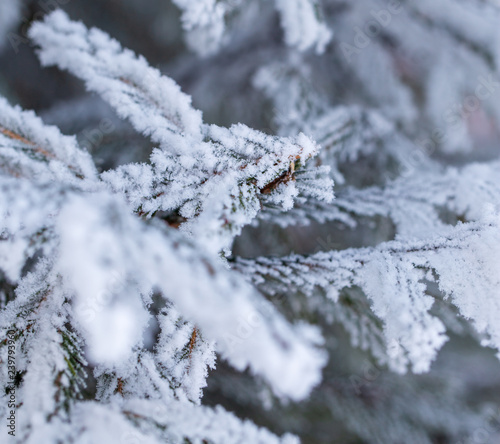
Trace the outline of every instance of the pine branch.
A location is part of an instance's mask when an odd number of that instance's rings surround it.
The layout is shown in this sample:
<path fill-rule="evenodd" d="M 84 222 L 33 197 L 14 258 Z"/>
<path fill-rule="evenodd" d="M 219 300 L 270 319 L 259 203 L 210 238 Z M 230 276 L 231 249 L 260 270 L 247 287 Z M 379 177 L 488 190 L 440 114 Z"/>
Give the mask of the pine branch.
<path fill-rule="evenodd" d="M 223 44 L 226 31 L 226 15 L 234 8 L 237 1 L 197 0 L 174 0 L 173 2 L 182 12 L 181 18 L 183 27 L 186 33 L 186 40 L 191 50 L 195 51 L 203 56 L 208 56 L 217 52 Z"/>
<path fill-rule="evenodd" d="M 80 23 L 71 22 L 62 12 L 56 11 L 31 28 L 30 34 L 41 47 L 40 57 L 44 65 L 55 64 L 72 72 L 85 81 L 88 88 L 97 92 L 115 108 L 121 116 L 129 119 L 136 129 L 151 137 L 153 141 L 160 143 L 160 148 L 153 151 L 150 165 L 129 165 L 104 174 L 103 178 L 115 192 L 125 193 L 134 211 L 149 217 L 158 211 L 177 212 L 188 221 L 184 227 L 198 238 L 204 238 L 207 245 L 215 251 L 227 249 L 243 226 L 251 222 L 260 210 L 260 194 L 271 190 L 272 201 L 286 210 L 291 208 L 297 191 L 293 180 L 280 180 L 294 162 L 304 162 L 317 153 L 317 146 L 302 134 L 293 139 L 269 136 L 238 123 L 229 129 L 201 123 L 201 114 L 190 106 L 190 100 L 171 79 L 160 75 L 158 70 L 148 67 L 144 60 L 121 48 L 117 42 L 95 29 L 89 31 Z M 322 194 L 329 195 L 332 183 L 328 182 Z M 79 69 L 83 60 L 86 70 Z M 109 59 L 117 62 L 110 66 Z"/>
<path fill-rule="evenodd" d="M 80 179 L 92 180 L 96 178 L 96 172 L 94 164 L 91 158 L 87 153 L 80 149 L 74 137 L 63 136 L 56 127 L 47 126 L 31 112 L 22 110 L 18 107 L 11 107 L 6 100 L 0 97 L 0 157 L 1 161 L 0 168 L 7 174 L 15 177 L 36 178 L 41 182 L 58 181 L 77 186 L 81 185 Z"/>
<path fill-rule="evenodd" d="M 488 338 L 482 342 L 500 349 L 500 333 L 494 317 L 500 314 L 498 303 L 498 283 L 495 274 L 488 264 L 496 263 L 499 256 L 498 216 L 490 214 L 481 223 L 461 224 L 449 231 L 446 237 L 412 242 L 392 241 L 371 249 L 352 249 L 338 252 L 320 253 L 307 257 L 296 255 L 284 258 L 263 258 L 255 260 L 239 260 L 234 267 L 250 278 L 265 293 L 271 296 L 296 292 L 310 295 L 316 290 L 321 291 L 334 301 L 338 301 L 340 289 L 357 286 L 361 288 L 371 301 L 373 313 L 384 322 L 384 331 L 391 369 L 401 372 L 411 363 L 414 372 L 427 371 L 438 350 L 446 340 L 443 323 L 429 313 L 434 299 L 427 294 L 423 279 L 434 280 L 425 270 L 435 270 L 440 290 L 457 306 L 462 316 L 472 321 L 476 329 Z"/>
<path fill-rule="evenodd" d="M 172 301 L 183 316 L 195 323 L 209 340 L 217 340 L 217 350 L 237 368 L 242 369 L 248 366 L 256 373 L 264 376 L 278 393 L 296 398 L 302 398 L 319 379 L 324 356 L 313 346 L 314 340 L 308 339 L 308 334 L 314 335 L 314 331 L 290 327 L 257 292 L 236 275 L 226 270 L 172 229 L 165 231 L 164 227 L 145 226 L 114 201 L 105 195 L 84 199 L 80 197 L 72 199 L 61 214 L 58 221 L 61 237 L 60 270 L 63 275 L 71 276 L 70 286 L 78 293 L 76 304 L 80 307 L 78 322 L 84 326 L 93 358 L 104 363 L 125 358 L 140 337 L 148 316 L 137 296 L 138 291 L 147 294 L 154 288 L 159 289 L 165 297 Z M 94 311 L 94 316 L 86 316 L 85 306 L 99 294 L 106 294 L 106 285 L 113 273 L 124 277 L 135 276 L 129 291 L 120 292 L 119 307 L 105 305 Z M 127 324 L 103 342 L 101 333 L 118 314 L 135 319 L 133 329 Z M 285 377 L 277 365 L 270 366 L 265 356 L 271 354 L 284 365 L 294 362 L 296 372 Z M 248 321 L 254 324 L 248 337 L 240 338 L 240 331 Z M 197 279 L 185 281 L 178 276 L 196 275 Z M 84 268 L 77 266 L 84 257 L 88 265 Z"/>
<path fill-rule="evenodd" d="M 281 13 L 281 22 L 285 35 L 285 41 L 287 45 L 297 48 L 300 51 L 305 51 L 312 48 L 319 54 L 324 52 L 325 48 L 332 38 L 332 32 L 324 22 L 320 7 L 320 3 L 316 0 L 292 0 L 288 1 L 280 0 L 275 0 L 277 10 Z"/>
<path fill-rule="evenodd" d="M 31 419 L 36 415 L 40 415 L 49 423 L 55 420 L 67 421 L 76 402 L 82 398 L 82 390 L 85 386 L 84 380 L 86 363 L 80 346 L 82 339 L 78 334 L 68 329 L 70 308 L 66 297 L 61 288 L 59 279 L 53 273 L 52 264 L 41 261 L 35 270 L 24 278 L 16 290 L 16 299 L 8 304 L 2 311 L 0 328 L 2 339 L 9 332 L 13 332 L 15 339 L 15 354 L 8 353 L 15 363 L 15 370 L 19 376 L 18 385 L 15 389 L 17 408 L 21 406 L 24 414 L 19 416 L 19 431 L 20 439 L 42 439 L 44 431 L 36 428 Z M 12 381 L 7 372 L 7 365 L 2 365 L 1 384 L 3 390 L 12 385 Z M 7 352 L 6 341 L 1 341 L 0 346 L 0 361 L 7 363 Z"/>

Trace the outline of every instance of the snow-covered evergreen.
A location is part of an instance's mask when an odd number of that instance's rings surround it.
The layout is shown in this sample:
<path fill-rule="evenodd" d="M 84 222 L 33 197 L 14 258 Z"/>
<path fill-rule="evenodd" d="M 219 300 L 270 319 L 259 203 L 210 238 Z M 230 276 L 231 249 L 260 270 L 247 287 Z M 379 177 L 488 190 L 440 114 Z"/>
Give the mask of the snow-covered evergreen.
<path fill-rule="evenodd" d="M 0 432 L 14 443 L 292 443 L 303 442 L 450 443 L 474 442 L 481 429 L 484 442 L 495 442 L 500 432 L 500 402 L 487 396 L 471 396 L 466 376 L 451 365 L 454 349 L 497 370 L 500 354 L 500 169 L 497 133 L 499 128 L 500 9 L 495 2 L 474 0 L 383 1 L 297 0 L 179 0 L 152 2 L 160 11 L 148 31 L 155 48 L 169 48 L 177 57 L 158 68 L 92 24 L 90 12 L 83 22 L 71 18 L 74 3 L 35 19 L 25 37 L 27 2 L 4 0 L 0 8 L 0 142 L 0 352 L 1 418 L 15 417 L 15 427 Z M 51 106 L 36 113 L 13 103 L 31 103 L 12 84 L 4 63 L 19 53 L 13 37 L 31 40 L 24 52 L 37 55 L 42 67 L 62 72 L 75 84 L 54 101 L 50 87 L 41 93 Z M 122 5 L 124 22 L 134 21 L 142 30 L 156 13 L 134 14 L 138 1 L 128 0 Z M 359 375 L 353 369 L 360 359 L 370 363 L 370 372 Z M 171 17 L 178 16 L 177 33 L 164 30 Z M 87 91 L 69 99 L 63 95 L 83 85 Z M 326 228 L 331 243 L 315 245 Z M 500 381 L 491 376 L 487 388 L 499 389 Z M 290 240 L 302 232 L 304 242 Z"/>

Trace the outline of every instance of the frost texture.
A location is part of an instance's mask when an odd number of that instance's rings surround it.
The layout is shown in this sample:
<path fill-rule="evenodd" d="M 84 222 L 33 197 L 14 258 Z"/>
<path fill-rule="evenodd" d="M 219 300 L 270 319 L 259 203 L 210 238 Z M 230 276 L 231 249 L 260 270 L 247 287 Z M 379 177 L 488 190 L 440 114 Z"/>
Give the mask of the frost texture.
<path fill-rule="evenodd" d="M 135 128 L 161 146 L 151 154 L 151 164 L 132 164 L 104 174 L 103 178 L 115 192 L 124 193 L 133 209 L 143 215 L 152 215 L 158 211 L 175 213 L 186 222 L 183 228 L 204 241 L 212 251 L 227 250 L 236 234 L 256 217 L 261 207 L 260 196 L 270 194 L 270 198 L 284 210 L 290 209 L 298 193 L 293 176 L 295 165 L 317 154 L 317 145 L 302 133 L 293 138 L 278 138 L 251 129 L 242 124 L 226 128 L 203 124 L 200 112 L 191 107 L 190 98 L 182 93 L 175 83 L 128 50 L 122 50 L 119 44 L 97 29 L 88 30 L 80 23 L 70 22 L 63 13 L 55 12 L 47 18 L 44 25 L 36 25 L 29 32 L 41 47 L 40 58 L 45 65 L 57 64 L 85 80 L 87 87 L 97 92 L 115 108 L 121 117 L 129 119 Z M 331 199 L 332 182 L 324 182 L 324 196 Z M 85 64 L 85 69 L 80 69 L 81 63 Z"/>
<path fill-rule="evenodd" d="M 174 0 L 174 4 L 181 9 L 183 27 L 187 34 L 186 39 L 191 49 L 205 56 L 212 55 L 219 51 L 228 39 L 227 33 L 228 29 L 228 16 L 244 8 L 242 0 Z M 275 0 L 275 5 L 280 16 L 286 44 L 300 51 L 306 51 L 312 49 L 318 53 L 323 53 L 332 36 L 332 32 L 325 23 L 322 15 L 320 3 L 316 0 Z"/>
<path fill-rule="evenodd" d="M 14 378 L 19 415 L 17 442 L 202 443 L 298 443 L 294 435 L 277 436 L 222 409 L 202 405 L 204 392 L 245 407 L 245 416 L 262 418 L 261 406 L 266 407 L 266 420 L 278 430 L 300 431 L 305 418 L 321 426 L 307 428 L 309 442 L 326 440 L 324 430 L 347 429 L 352 435 L 338 441 L 431 443 L 437 440 L 457 442 L 484 426 L 484 414 L 471 404 L 460 364 L 451 369 L 435 358 L 453 349 L 456 334 L 500 353 L 500 195 L 498 155 L 494 147 L 472 150 L 496 130 L 500 107 L 493 96 L 498 89 L 498 7 L 494 2 L 450 0 L 393 3 L 301 0 L 277 1 L 174 0 L 163 4 L 168 16 L 178 7 L 188 48 L 203 58 L 181 52 L 163 67 L 193 94 L 205 117 L 176 83 L 103 32 L 72 21 L 60 10 L 33 24 L 30 34 L 43 65 L 64 69 L 82 80 L 91 94 L 64 101 L 42 112 L 43 120 L 0 97 L 0 362 L 7 363 L 12 342 L 16 349 L 15 378 L 2 365 L 0 383 L 7 396 Z M 14 27 L 18 2 L 5 1 L 0 4 L 0 35 Z M 380 366 L 373 378 L 349 373 L 360 355 Z M 96 142 L 84 137 L 90 125 L 108 117 L 113 127 Z M 377 19 L 382 32 L 363 39 L 367 23 Z M 150 37 L 162 48 L 172 43 L 161 41 L 160 17 Z M 344 334 L 361 350 L 346 359 Z M 16 100 L 2 76 L 0 88 Z M 7 403 L 0 403 L 0 416 L 7 415 Z M 467 111 L 476 96 L 480 108 Z M 313 240 L 322 229 L 329 238 Z"/>
<path fill-rule="evenodd" d="M 79 148 L 75 137 L 63 136 L 57 128 L 45 126 L 40 118 L 36 117 L 33 112 L 23 111 L 18 107 L 11 107 L 4 98 L 0 98 L 0 137 L 2 162 L 1 166 L 7 174 L 34 178 L 38 181 L 45 182 L 55 181 L 68 184 L 77 185 L 84 178 L 91 180 L 96 178 L 97 172 L 90 156 Z"/>
<path fill-rule="evenodd" d="M 246 283 L 230 272 L 209 254 L 204 254 L 172 228 L 141 223 L 128 209 L 118 194 L 114 196 L 105 191 L 106 185 L 93 177 L 75 179 L 70 173 L 72 169 L 60 162 L 55 170 L 67 171 L 67 175 L 52 176 L 40 175 L 36 183 L 15 175 L 15 179 L 3 177 L 0 211 L 2 215 L 2 267 L 12 281 L 17 281 L 16 298 L 2 310 L 2 336 L 9 330 L 16 332 L 17 359 L 16 370 L 24 375 L 23 389 L 17 394 L 26 414 L 20 424 L 23 431 L 19 442 L 37 442 L 48 437 L 45 417 L 63 419 L 77 413 L 85 376 L 83 350 L 96 367 L 100 395 L 103 402 L 117 392 L 126 399 L 161 398 L 199 403 L 209 367 L 215 366 L 214 339 L 218 340 L 217 350 L 240 369 L 250 366 L 274 385 L 278 395 L 299 399 L 307 395 L 311 387 L 319 382 L 323 356 L 311 346 L 311 333 L 304 327 L 293 329 Z M 160 291 L 167 298 L 165 308 L 157 316 L 161 331 L 155 355 L 144 349 L 144 341 L 150 340 L 146 327 L 153 320 L 149 309 L 153 290 Z M 27 258 L 44 252 L 32 273 L 21 277 L 21 269 Z M 71 165 L 78 170 L 90 159 L 73 145 L 74 139 L 68 138 L 65 144 L 68 150 L 75 148 L 79 162 Z M 24 151 L 18 149 L 15 126 L 10 125 L 8 140 L 20 160 L 25 158 Z M 248 317 L 253 324 L 252 335 L 241 339 L 240 326 Z M 44 130 L 57 141 L 62 137 L 54 128 L 39 126 L 39 141 L 43 141 Z M 28 127 L 35 117 L 16 108 L 10 108 Z M 193 323 L 185 322 L 169 301 L 174 302 L 186 318 L 194 314 Z M 54 440 L 65 439 L 66 428 L 62 427 L 53 435 Z M 283 379 L 283 367 L 295 360 L 297 364 Z M 5 366 L 1 384 L 7 385 L 8 378 Z M 269 353 L 277 359 L 272 362 L 265 358 Z M 45 165 L 45 157 L 32 162 Z M 198 276 L 196 280 L 185 278 L 192 273 Z M 202 301 L 207 304 L 204 310 L 198 310 Z M 161 382 L 165 386 L 158 392 L 156 387 Z M 236 346 L 226 338 L 236 338 Z M 46 384 L 42 391 L 38 378 Z M 262 344 L 272 347 L 264 352 Z M 205 431 L 209 434 L 200 424 L 198 433 Z M 79 180 L 87 185 L 78 188 Z M 121 412 L 122 421 L 128 414 Z"/>
<path fill-rule="evenodd" d="M 226 24 L 225 23 L 225 16 L 233 1 L 201 0 L 174 0 L 174 4 L 182 10 L 182 22 L 184 30 L 187 32 L 187 41 L 191 49 L 196 51 L 203 55 L 209 55 L 217 52 L 223 42 Z"/>
<path fill-rule="evenodd" d="M 310 257 L 294 256 L 277 259 L 240 260 L 236 267 L 248 275 L 270 295 L 294 288 L 296 292 L 304 292 L 310 296 L 318 288 L 336 302 L 342 289 L 353 287 L 360 287 L 369 298 L 373 312 L 383 323 L 386 351 L 390 367 L 396 372 L 405 372 L 409 364 L 416 373 L 428 371 L 437 352 L 446 341 L 445 327 L 441 320 L 429 313 L 435 300 L 427 293 L 424 281 L 437 281 L 442 292 L 459 310 L 462 315 L 473 323 L 478 332 L 485 335 L 483 343 L 500 350 L 500 331 L 495 320 L 500 315 L 498 265 L 500 261 L 500 219 L 498 213 L 492 210 L 478 223 L 458 226 L 453 229 L 448 229 L 446 237 L 422 241 L 396 241 L 387 243 L 371 250 L 350 250 L 326 253 L 322 252 Z"/>
<path fill-rule="evenodd" d="M 317 53 L 322 53 L 332 37 L 332 33 L 325 24 L 320 16 L 320 8 L 318 0 L 275 0 L 277 8 L 281 15 L 281 20 L 285 35 L 285 40 L 288 45 L 296 48 L 302 52 L 313 47 Z"/>
<path fill-rule="evenodd" d="M 227 128 L 205 124 L 179 86 L 98 30 L 89 30 L 56 11 L 31 29 L 31 35 L 40 44 L 43 63 L 56 63 L 83 76 L 89 89 L 96 90 L 141 132 L 160 145 L 152 153 L 151 164 L 129 164 L 99 175 L 90 155 L 80 148 L 75 137 L 62 135 L 56 127 L 47 126 L 38 117 L 0 98 L 1 186 L 0 208 L 1 222 L 0 267 L 10 281 L 16 284 L 15 298 L 3 307 L 1 322 L 2 337 L 14 330 L 17 353 L 16 370 L 23 378 L 23 388 L 18 391 L 18 401 L 22 407 L 19 442 L 74 440 L 69 422 L 90 429 L 77 440 L 105 440 L 100 424 L 109 422 L 151 442 L 163 440 L 223 441 L 230 438 L 260 442 L 281 442 L 277 437 L 221 410 L 198 406 L 210 367 L 214 368 L 216 351 L 240 371 L 248 368 L 267 382 L 279 398 L 304 399 L 319 382 L 326 355 L 318 349 L 323 338 L 313 326 L 289 324 L 260 293 L 216 256 L 232 244 L 232 238 L 258 215 L 262 200 L 289 210 L 297 194 L 295 169 L 318 152 L 315 143 L 302 134 L 292 139 L 269 136 L 240 124 Z M 100 407 L 81 404 L 89 364 L 94 370 Z M 323 181 L 323 196 L 331 200 L 332 180 Z M 144 417 L 145 427 L 135 428 L 150 404 L 153 410 Z M 2 371 L 2 387 L 8 386 L 8 372 Z M 6 341 L 1 344 L 2 361 L 6 361 Z M 112 436 L 108 442 L 123 442 L 123 436 Z M 99 421 L 92 421 L 97 411 L 104 410 Z M 294 437 L 284 436 L 283 442 L 296 442 Z M 158 211 L 167 216 L 154 217 Z M 40 377 L 44 383 L 35 388 Z"/>

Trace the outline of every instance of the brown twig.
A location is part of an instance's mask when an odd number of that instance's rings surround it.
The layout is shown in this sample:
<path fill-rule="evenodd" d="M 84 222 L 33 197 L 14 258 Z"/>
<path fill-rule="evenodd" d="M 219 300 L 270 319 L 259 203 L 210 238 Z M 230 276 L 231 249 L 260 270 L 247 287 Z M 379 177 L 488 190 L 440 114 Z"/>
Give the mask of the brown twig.
<path fill-rule="evenodd" d="M 198 332 L 196 327 L 194 327 L 193 332 L 192 332 L 189 344 L 189 356 L 191 360 L 191 358 L 192 352 L 194 348 L 196 341 Z"/>
<path fill-rule="evenodd" d="M 26 145 L 33 147 L 34 151 L 35 151 L 49 158 L 55 158 L 54 154 L 51 153 L 43 148 L 38 146 L 33 142 L 22 136 L 4 127 L 0 126 L 0 133 L 11 139 L 18 141 Z"/>

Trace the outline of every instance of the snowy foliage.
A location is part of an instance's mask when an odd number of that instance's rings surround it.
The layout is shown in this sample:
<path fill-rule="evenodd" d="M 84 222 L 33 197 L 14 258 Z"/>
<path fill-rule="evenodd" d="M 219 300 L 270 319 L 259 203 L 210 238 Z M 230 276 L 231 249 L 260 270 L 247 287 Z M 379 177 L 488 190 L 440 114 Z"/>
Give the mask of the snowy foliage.
<path fill-rule="evenodd" d="M 89 95 L 62 101 L 38 116 L 0 96 L 0 384 L 6 400 L 14 397 L 17 416 L 15 443 L 299 443 L 293 418 L 302 402 L 320 417 L 333 418 L 351 435 L 344 442 L 415 443 L 456 442 L 484 426 L 484 404 L 471 406 L 465 388 L 457 383 L 435 390 L 448 376 L 441 364 L 432 368 L 456 336 L 466 337 L 500 357 L 500 171 L 497 148 L 490 140 L 500 126 L 500 108 L 493 95 L 500 90 L 499 9 L 495 1 L 451 0 L 407 2 L 312 0 L 171 0 L 168 11 L 178 13 L 188 50 L 166 69 L 154 67 L 103 31 L 73 20 L 60 9 L 33 23 L 28 34 L 43 67 L 57 67 L 82 81 Z M 202 405 L 205 391 L 225 397 L 268 409 L 269 421 L 256 414 L 257 424 L 279 423 L 276 434 L 218 406 Z M 338 373 L 350 371 L 351 362 L 337 350 L 344 334 L 350 337 L 343 346 L 362 354 L 377 366 L 377 389 L 356 377 L 347 386 Z M 80 134 L 64 135 L 62 127 L 72 128 L 94 119 L 109 120 L 113 145 L 95 146 Z M 297 244 L 287 245 L 290 234 L 323 226 L 331 227 L 335 242 L 295 253 Z M 20 1 L 0 2 L 0 46 L 19 19 Z M 287 253 L 264 255 L 281 238 Z M 0 404 L 1 417 L 10 415 L 7 401 Z M 148 156 L 126 154 L 136 145 Z M 270 232 L 271 241 L 249 234 Z M 313 432 L 306 439 L 327 442 Z M 258 254 L 244 254 L 249 243 Z M 184 80 L 183 89 L 173 78 Z"/>
<path fill-rule="evenodd" d="M 497 320 L 500 315 L 498 268 L 500 261 L 500 220 L 498 214 L 494 213 L 485 217 L 481 224 L 461 225 L 448 231 L 447 236 L 423 241 L 393 241 L 370 250 L 349 250 L 327 253 L 322 252 L 309 257 L 293 256 L 277 259 L 241 260 L 239 269 L 250 276 L 272 296 L 277 292 L 296 291 L 309 294 L 318 289 L 322 290 L 328 298 L 338 301 L 341 289 L 352 287 L 360 287 L 371 301 L 371 307 L 375 315 L 383 321 L 387 360 L 393 371 L 404 372 L 410 363 L 414 372 L 428 371 L 431 363 L 446 340 L 444 323 L 429 313 L 434 301 L 426 292 L 424 281 L 438 280 L 441 292 L 456 305 L 463 316 L 473 322 L 478 331 L 485 334 L 483 344 L 493 346 L 500 352 L 500 337 Z"/>
<path fill-rule="evenodd" d="M 61 58 L 60 65 L 77 70 L 83 60 L 87 67 L 83 72 L 89 88 L 95 87 L 133 125 L 161 145 L 152 153 L 152 166 L 133 164 L 98 176 L 90 156 L 79 148 L 74 137 L 62 136 L 55 127 L 46 127 L 35 115 L 1 101 L 2 179 L 2 265 L 10 281 L 18 283 L 15 300 L 7 305 L 1 321 L 4 333 L 13 328 L 24 338 L 17 348 L 26 352 L 26 364 L 16 361 L 16 372 L 26 373 L 24 389 L 17 395 L 29 419 L 37 415 L 57 415 L 63 406 L 69 415 L 70 405 L 59 406 L 57 402 L 77 401 L 80 390 L 64 365 L 74 359 L 73 376 L 78 377 L 85 362 L 81 354 L 85 343 L 87 357 L 95 364 L 99 396 L 104 402 L 116 391 L 129 399 L 157 399 L 199 402 L 209 366 L 214 367 L 215 348 L 241 371 L 248 366 L 268 380 L 279 396 L 302 399 L 319 380 L 324 357 L 316 348 L 322 339 L 312 327 L 301 325 L 294 329 L 277 314 L 276 310 L 239 276 L 229 272 L 216 256 L 259 210 L 259 196 L 290 209 L 297 192 L 293 178 L 295 165 L 317 153 L 314 143 L 302 135 L 293 140 L 268 136 L 240 125 L 228 129 L 202 124 L 201 115 L 174 83 L 97 30 L 88 32 L 81 24 L 72 22 L 60 11 L 33 28 L 31 34 L 42 47 L 41 60 L 48 64 L 57 53 Z M 177 212 L 189 227 L 184 235 L 158 221 L 142 222 L 132 213 L 148 218 L 158 211 Z M 147 327 L 155 316 L 150 311 L 153 293 L 160 292 L 168 304 L 156 314 L 160 334 L 153 354 L 144 344 L 152 339 Z M 29 374 L 36 379 L 42 373 L 47 387 L 44 394 L 29 401 Z M 23 442 L 34 441 L 46 432 L 29 423 L 23 427 Z M 36 269 L 24 276 L 20 273 L 27 260 L 38 256 Z M 253 331 L 241 346 L 241 329 L 250 321 Z M 237 433 L 262 433 L 272 442 L 272 436 L 247 426 Z M 210 431 L 199 426 L 192 436 L 211 437 Z M 68 48 L 56 47 L 49 50 L 51 41 L 69 43 Z M 29 358 L 38 346 L 45 359 Z M 28 362 L 34 362 L 44 370 L 31 370 Z M 183 428 L 173 436 L 187 437 Z M 218 412 L 222 421 L 235 421 Z M 18 320 L 20 309 L 27 315 Z M 18 195 L 26 195 L 28 200 L 19 200 Z M 213 252 L 206 248 L 209 239 Z"/>
<path fill-rule="evenodd" d="M 226 32 L 226 16 L 236 13 L 243 3 L 241 0 L 172 0 L 182 11 L 182 19 L 183 27 L 187 34 L 187 41 L 191 48 L 203 55 L 210 55 L 217 51 L 227 39 Z M 313 48 L 319 53 L 323 53 L 333 34 L 323 21 L 320 6 L 318 0 L 275 0 L 276 8 L 280 14 L 286 43 L 290 46 L 302 51 Z"/>
<path fill-rule="evenodd" d="M 240 124 L 227 128 L 203 124 L 200 112 L 191 107 L 190 100 L 171 79 L 161 76 L 158 71 L 147 66 L 145 60 L 121 49 L 118 43 L 96 29 L 88 31 L 80 24 L 71 22 L 60 14 L 53 14 L 46 20 L 47 26 L 35 26 L 30 33 L 41 47 L 40 58 L 44 65 L 55 64 L 72 72 L 85 80 L 88 88 L 97 92 L 114 107 L 122 118 L 128 118 L 136 129 L 149 136 L 160 147 L 152 152 L 151 164 L 128 165 L 107 173 L 102 177 L 114 191 L 125 194 L 133 210 L 143 215 L 151 215 L 159 211 L 174 212 L 186 220 L 185 229 L 199 238 L 204 238 L 214 252 L 228 248 L 243 226 L 252 221 L 260 210 L 259 194 L 270 194 L 267 199 L 287 210 L 293 206 L 293 199 L 298 193 L 293 176 L 296 164 L 305 162 L 317 153 L 317 145 L 301 133 L 293 139 L 272 137 Z M 331 200 L 328 189 L 332 187 L 332 182 L 324 184 L 324 197 Z M 86 68 L 80 71 L 82 61 Z"/>
<path fill-rule="evenodd" d="M 317 0 L 293 0 L 289 1 L 281 0 L 276 0 L 276 7 L 281 15 L 281 20 L 286 42 L 289 46 L 295 47 L 301 51 L 304 51 L 311 48 L 315 48 L 316 52 L 320 53 L 324 52 L 326 46 L 330 41 L 332 34 L 331 30 L 322 22 L 319 3 Z"/>

